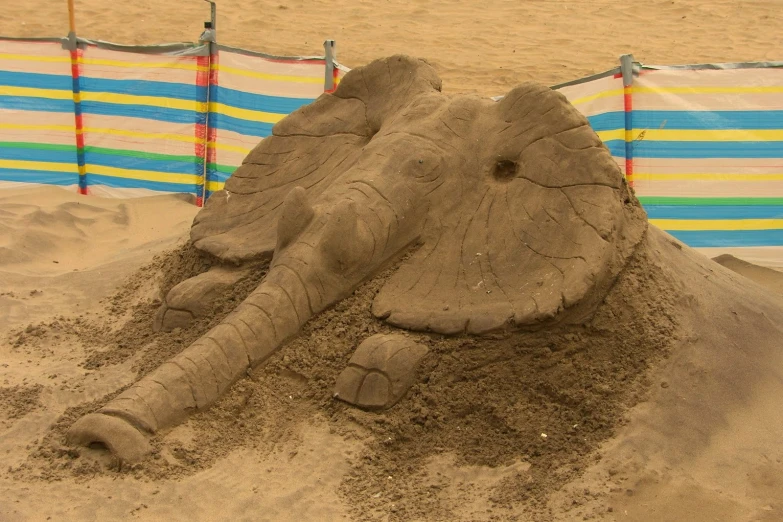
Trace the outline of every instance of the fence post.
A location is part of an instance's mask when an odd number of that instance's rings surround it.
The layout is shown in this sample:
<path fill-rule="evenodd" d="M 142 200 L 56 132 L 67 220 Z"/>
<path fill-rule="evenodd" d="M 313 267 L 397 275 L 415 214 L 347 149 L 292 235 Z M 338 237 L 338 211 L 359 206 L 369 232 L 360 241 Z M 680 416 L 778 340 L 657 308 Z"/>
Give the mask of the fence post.
<path fill-rule="evenodd" d="M 72 83 L 72 94 L 74 105 L 74 117 L 76 148 L 76 154 L 78 174 L 78 192 L 84 195 L 88 194 L 87 185 L 84 146 L 83 121 L 80 94 L 80 74 L 78 42 L 76 37 L 74 4 L 73 0 L 68 0 L 69 22 L 69 27 L 68 40 L 67 44 L 70 56 Z"/>
<path fill-rule="evenodd" d="M 634 182 L 633 177 L 633 163 L 634 159 L 633 152 L 633 96 L 632 96 L 634 77 L 633 72 L 634 60 L 632 54 L 627 54 L 620 57 L 621 70 L 623 85 L 624 101 L 625 123 L 625 175 L 629 186 L 633 187 Z"/>
<path fill-rule="evenodd" d="M 217 71 L 213 71 L 213 65 L 217 63 L 216 24 L 216 3 L 210 0 L 204 0 L 210 3 L 210 22 L 204 23 L 205 29 L 199 38 L 200 43 L 207 45 L 208 54 L 205 60 L 199 60 L 199 66 L 205 67 L 204 75 L 197 73 L 197 83 L 206 87 L 204 102 L 205 109 L 203 135 L 200 143 L 197 147 L 197 153 L 203 162 L 201 194 L 197 196 L 197 204 L 200 208 L 205 203 L 208 196 L 208 190 L 210 167 L 210 163 L 216 163 L 216 151 L 214 145 L 214 132 L 210 127 L 210 112 L 214 96 L 213 87 L 217 85 L 216 77 Z"/>
<path fill-rule="evenodd" d="M 333 92 L 336 88 L 335 82 L 337 70 L 336 67 L 336 46 L 334 40 L 324 40 L 325 60 L 325 69 L 324 88 L 324 92 L 329 93 Z"/>

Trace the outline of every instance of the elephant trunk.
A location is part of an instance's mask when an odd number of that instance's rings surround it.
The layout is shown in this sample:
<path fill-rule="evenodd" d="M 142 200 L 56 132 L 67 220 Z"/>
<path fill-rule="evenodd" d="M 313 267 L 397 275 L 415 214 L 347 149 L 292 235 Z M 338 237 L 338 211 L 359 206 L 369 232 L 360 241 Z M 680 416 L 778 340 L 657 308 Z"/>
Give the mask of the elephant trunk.
<path fill-rule="evenodd" d="M 122 461 L 140 461 L 151 449 L 147 438 L 158 431 L 178 424 L 190 413 L 208 408 L 236 381 L 246 374 L 247 369 L 263 362 L 314 315 L 346 296 L 387 257 L 383 249 L 376 248 L 379 243 L 393 251 L 411 240 L 402 235 L 395 241 L 389 241 L 386 230 L 373 230 L 361 216 L 356 204 L 347 200 L 340 201 L 329 214 L 322 214 L 318 220 L 305 200 L 303 189 L 295 189 L 284 201 L 278 228 L 278 246 L 267 276 L 255 291 L 218 325 L 180 353 L 137 382 L 97 411 L 78 420 L 67 433 L 67 444 L 88 445 L 95 442 L 103 443 Z"/>
<path fill-rule="evenodd" d="M 73 445 L 87 445 L 97 442 L 102 443 L 122 461 L 138 461 L 151 450 L 147 436 L 182 422 L 190 413 L 208 408 L 236 381 L 246 374 L 247 370 L 263 362 L 281 346 L 287 338 L 293 336 L 312 315 L 324 307 L 323 301 L 309 294 L 302 277 L 288 264 L 281 263 L 273 267 L 265 279 L 253 293 L 219 324 L 183 351 L 134 384 L 94 413 L 81 418 L 67 432 L 67 443 Z"/>

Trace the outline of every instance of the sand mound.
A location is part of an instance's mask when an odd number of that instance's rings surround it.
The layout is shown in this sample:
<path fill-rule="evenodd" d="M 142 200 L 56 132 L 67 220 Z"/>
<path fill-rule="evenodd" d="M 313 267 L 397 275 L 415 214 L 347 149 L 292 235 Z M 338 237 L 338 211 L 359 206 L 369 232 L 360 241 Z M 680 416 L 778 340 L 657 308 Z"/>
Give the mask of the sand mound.
<path fill-rule="evenodd" d="M 445 334 L 483 334 L 539 327 L 547 323 L 582 324 L 602 301 L 647 228 L 643 213 L 611 156 L 581 114 L 562 95 L 537 84 L 523 84 L 498 103 L 476 97 L 443 95 L 435 71 L 423 61 L 397 55 L 349 72 L 333 95 L 327 94 L 279 122 L 271 136 L 260 143 L 196 218 L 190 235 L 194 246 L 229 264 L 263 263 L 275 254 L 262 283 L 227 318 L 183 351 L 93 414 L 80 419 L 68 433 L 70 444 L 85 445 L 101 441 L 123 460 L 138 461 L 151 452 L 148 436 L 180 423 L 191 411 L 208 409 L 249 368 L 261 364 L 312 317 L 350 295 L 357 286 L 408 252 L 373 300 L 372 314 L 399 328 Z M 218 266 L 176 286 L 167 295 L 155 329 L 185 328 L 206 315 L 210 303 L 253 269 L 233 270 Z M 412 382 L 413 359 L 395 370 L 395 382 Z M 382 370 L 362 378 L 389 382 Z"/>
<path fill-rule="evenodd" d="M 395 56 L 350 73 L 336 92 L 283 120 L 196 218 L 189 244 L 142 269 L 106 302 L 108 312 L 76 321 L 25 325 L 12 332 L 10 360 L 47 355 L 68 377 L 43 388 L 5 387 L 14 405 L 8 421 L 36 425 L 34 441 L 11 462 L 3 485 L 17 497 L 27 482 L 67 499 L 67 487 L 91 488 L 75 517 L 116 494 L 123 513 L 150 519 L 184 515 L 179 497 L 188 494 L 187 516 L 198 518 L 243 518 L 250 504 L 280 520 L 315 518 L 370 520 L 497 520 L 650 519 L 773 519 L 783 511 L 783 417 L 775 402 L 783 391 L 783 300 L 700 255 L 648 224 L 615 163 L 581 116 L 558 95 L 533 84 L 522 85 L 497 104 L 472 97 L 442 95 L 432 68 L 417 60 Z M 351 389 L 363 389 L 374 370 L 409 389 L 389 389 L 384 401 L 354 400 L 363 410 L 335 398 L 335 384 L 351 361 L 364 372 Z M 367 339 L 390 339 L 417 350 L 410 362 L 353 355 Z M 84 217 L 59 206 L 56 222 L 68 230 L 82 229 Z M 35 215 L 23 224 L 32 229 L 48 218 Z M 68 351 L 53 342 L 55 335 L 66 336 Z"/>
<path fill-rule="evenodd" d="M 728 254 L 725 254 L 712 259 L 717 263 L 745 277 L 754 281 L 769 291 L 783 294 L 783 272 L 764 267 L 759 266 L 745 261 Z"/>
<path fill-rule="evenodd" d="M 152 240 L 157 241 L 170 235 L 172 230 L 180 230 L 183 224 L 190 221 L 193 215 L 193 205 L 186 196 L 177 195 L 159 196 L 126 201 L 96 198 L 87 199 L 56 187 L 5 189 L 0 197 L 0 270 L 29 274 L 54 273 L 88 269 L 121 257 L 127 252 L 142 250 Z M 165 206 L 167 219 L 163 221 L 149 209 Z M 64 191 L 69 197 L 63 197 Z"/>

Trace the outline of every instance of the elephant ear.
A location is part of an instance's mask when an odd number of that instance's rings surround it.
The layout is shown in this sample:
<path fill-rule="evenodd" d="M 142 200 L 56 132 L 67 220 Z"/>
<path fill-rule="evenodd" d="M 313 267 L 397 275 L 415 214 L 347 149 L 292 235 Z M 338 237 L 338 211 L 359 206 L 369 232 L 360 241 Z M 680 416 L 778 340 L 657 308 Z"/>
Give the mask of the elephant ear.
<path fill-rule="evenodd" d="M 499 103 L 487 107 L 470 119 L 481 128 L 481 139 L 471 153 L 475 161 L 464 161 L 466 171 L 458 173 L 459 183 L 442 183 L 442 190 L 433 193 L 432 210 L 422 246 L 392 275 L 375 299 L 372 313 L 401 328 L 451 334 L 464 332 L 480 334 L 506 328 L 529 327 L 554 318 L 583 317 L 599 304 L 646 230 L 645 214 L 628 188 L 617 165 L 585 119 L 560 94 L 535 84 L 525 84 L 514 90 Z M 457 99 L 448 112 L 457 115 L 465 112 Z M 448 128 L 458 128 L 460 121 L 446 121 Z"/>
<path fill-rule="evenodd" d="M 380 129 L 386 120 L 404 105 L 410 96 L 439 89 L 440 81 L 432 68 L 422 61 L 396 55 L 350 71 L 343 79 L 334 93 L 321 95 L 316 101 L 293 112 L 274 126 L 272 136 L 262 140 L 247 156 L 240 167 L 229 177 L 223 190 L 214 193 L 196 217 L 191 232 L 191 240 L 196 247 L 228 262 L 240 262 L 251 259 L 270 258 L 277 244 L 277 224 L 285 203 L 312 201 L 329 188 L 332 183 L 355 163 L 364 147 Z M 305 197 L 285 198 L 296 186 L 305 189 Z"/>

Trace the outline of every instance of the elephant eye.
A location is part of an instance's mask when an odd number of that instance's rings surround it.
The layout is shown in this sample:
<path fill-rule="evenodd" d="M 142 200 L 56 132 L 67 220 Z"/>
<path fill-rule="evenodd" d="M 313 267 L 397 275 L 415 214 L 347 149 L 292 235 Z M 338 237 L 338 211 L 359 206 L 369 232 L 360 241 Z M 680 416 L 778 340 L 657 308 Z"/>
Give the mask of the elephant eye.
<path fill-rule="evenodd" d="M 490 167 L 489 172 L 490 176 L 495 180 L 499 182 L 508 182 L 515 178 L 517 174 L 519 166 L 517 162 L 506 159 L 497 159 Z"/>

